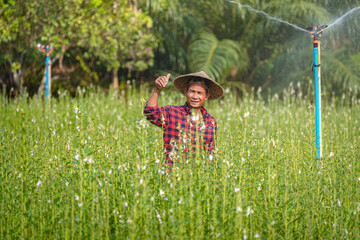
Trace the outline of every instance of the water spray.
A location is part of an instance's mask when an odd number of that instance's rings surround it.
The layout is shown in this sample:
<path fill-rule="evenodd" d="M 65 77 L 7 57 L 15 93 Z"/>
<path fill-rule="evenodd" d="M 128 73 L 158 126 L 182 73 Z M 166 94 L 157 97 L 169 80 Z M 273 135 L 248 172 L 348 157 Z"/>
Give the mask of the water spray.
<path fill-rule="evenodd" d="M 320 39 L 325 28 L 329 28 L 335 25 L 340 23 L 344 18 L 349 16 L 353 14 L 358 10 L 360 10 L 360 6 L 354 8 L 347 12 L 337 19 L 328 25 L 323 25 L 319 27 L 315 26 L 309 27 L 306 30 L 296 25 L 283 20 L 277 17 L 272 16 L 265 12 L 260 10 L 255 9 L 248 5 L 239 3 L 239 2 L 232 0 L 226 0 L 230 3 L 238 5 L 239 7 L 243 7 L 255 13 L 264 15 L 266 17 L 271 20 L 277 21 L 288 25 L 298 30 L 305 32 L 310 32 L 311 36 L 314 40 L 314 47 L 313 51 L 314 55 L 314 63 L 313 68 L 315 79 L 315 104 L 316 126 L 316 141 L 317 155 L 319 159 L 319 167 L 321 164 L 321 160 L 323 156 L 322 151 L 322 145 L 321 122 L 321 82 L 320 59 Z"/>
<path fill-rule="evenodd" d="M 317 153 L 319 160 L 319 165 L 321 164 L 321 160 L 323 156 L 322 153 L 322 145 L 321 122 L 321 87 L 320 54 L 320 40 L 319 40 L 322 36 L 324 29 L 328 27 L 328 25 L 324 25 L 319 27 L 315 26 L 306 28 L 310 31 L 311 36 L 314 40 L 313 42 L 314 63 L 313 68 L 315 79 L 315 104 L 316 126 L 316 146 L 318 153 Z"/>

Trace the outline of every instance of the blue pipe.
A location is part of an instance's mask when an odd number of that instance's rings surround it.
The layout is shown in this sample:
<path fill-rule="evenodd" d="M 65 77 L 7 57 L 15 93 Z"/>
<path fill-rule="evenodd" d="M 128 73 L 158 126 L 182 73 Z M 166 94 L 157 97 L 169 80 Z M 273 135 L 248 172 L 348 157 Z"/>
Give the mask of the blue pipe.
<path fill-rule="evenodd" d="M 45 97 L 46 101 L 48 100 L 49 96 L 49 67 L 50 57 L 48 56 L 46 56 L 46 89 L 45 93 L 46 91 L 46 95 Z"/>
<path fill-rule="evenodd" d="M 320 94 L 319 91 L 319 68 L 318 63 L 319 55 L 319 51 L 318 47 L 314 47 L 314 65 L 315 85 L 315 95 L 316 123 L 316 147 L 318 151 L 319 164 L 320 166 L 320 160 L 321 156 L 320 151 L 320 143 L 321 145 L 320 138 L 321 135 L 320 130 L 321 132 L 320 125 L 320 118 L 319 99 Z"/>

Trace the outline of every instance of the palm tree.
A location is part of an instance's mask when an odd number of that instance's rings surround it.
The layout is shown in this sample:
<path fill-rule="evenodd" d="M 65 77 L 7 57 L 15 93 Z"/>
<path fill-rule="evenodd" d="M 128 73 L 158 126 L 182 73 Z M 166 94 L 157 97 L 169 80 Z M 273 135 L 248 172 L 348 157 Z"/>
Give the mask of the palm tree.
<path fill-rule="evenodd" d="M 165 67 L 179 73 L 189 71 L 205 70 L 219 81 L 228 82 L 237 82 L 244 86 L 259 88 L 270 87 L 276 91 L 280 91 L 291 83 L 314 78 L 311 69 L 313 63 L 312 48 L 312 41 L 309 34 L 303 31 L 298 31 L 290 26 L 270 19 L 247 8 L 229 2 L 225 0 L 206 0 L 190 1 L 170 0 L 166 1 L 156 0 L 143 0 L 143 6 L 147 8 L 154 21 L 154 25 L 161 42 L 157 52 L 156 67 L 161 69 Z M 341 16 L 343 5 L 338 6 L 328 11 L 327 6 L 336 4 L 335 0 L 322 1 L 318 0 L 301 0 L 297 1 L 287 0 L 243 0 L 240 4 L 246 4 L 257 10 L 261 10 L 303 28 L 314 25 L 330 23 L 332 16 Z M 331 40 L 327 40 L 325 34 L 322 40 L 324 44 L 323 57 L 329 58 L 329 67 L 324 66 L 323 70 L 328 72 L 326 76 L 333 76 L 328 82 L 336 82 L 338 78 L 346 79 L 347 83 L 354 84 L 358 83 L 356 68 L 359 57 L 341 48 L 349 48 L 349 43 L 354 43 L 359 34 L 356 23 L 352 23 L 347 32 L 345 40 L 330 31 Z M 334 68 L 337 62 L 347 63 L 341 68 Z M 346 56 L 350 56 L 351 61 L 346 59 Z M 334 49 L 329 51 L 325 48 Z"/>
<path fill-rule="evenodd" d="M 189 60 L 190 70 L 194 72 L 202 70 L 206 72 L 212 77 L 218 81 L 224 80 L 230 73 L 230 71 L 240 66 L 245 67 L 248 59 L 246 49 L 242 48 L 238 42 L 231 40 L 227 39 L 219 40 L 213 32 L 203 30 L 205 31 L 201 31 L 189 47 Z"/>

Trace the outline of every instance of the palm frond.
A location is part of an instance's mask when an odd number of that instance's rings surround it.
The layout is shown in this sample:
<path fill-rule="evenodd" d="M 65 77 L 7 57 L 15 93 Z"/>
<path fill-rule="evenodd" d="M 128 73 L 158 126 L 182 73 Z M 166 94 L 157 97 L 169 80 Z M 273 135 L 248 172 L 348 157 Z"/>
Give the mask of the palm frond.
<path fill-rule="evenodd" d="M 360 85 L 360 74 L 359 70 L 360 60 L 360 54 L 351 54 L 347 50 L 345 54 L 344 49 L 337 51 L 329 52 L 325 52 L 323 55 L 324 58 L 326 58 L 326 64 L 323 68 L 327 78 L 330 83 L 336 83 L 341 86 L 345 88 L 352 88 Z"/>
<path fill-rule="evenodd" d="M 220 40 L 212 33 L 207 31 L 203 31 L 199 33 L 199 34 L 197 39 L 190 44 L 189 51 L 189 66 L 191 71 L 204 71 L 212 77 L 218 81 L 225 79 L 228 75 L 231 69 L 236 67 L 243 68 L 246 66 L 247 54 L 245 50 L 241 48 L 240 44 L 235 41 L 227 39 Z"/>

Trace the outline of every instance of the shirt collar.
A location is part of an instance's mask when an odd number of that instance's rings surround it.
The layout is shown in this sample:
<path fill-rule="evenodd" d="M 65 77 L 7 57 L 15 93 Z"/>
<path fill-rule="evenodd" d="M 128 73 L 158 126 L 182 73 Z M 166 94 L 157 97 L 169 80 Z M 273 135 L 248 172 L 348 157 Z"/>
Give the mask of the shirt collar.
<path fill-rule="evenodd" d="M 191 115 L 190 107 L 189 106 L 187 102 L 186 102 L 184 106 L 183 106 L 186 113 L 190 114 Z M 208 114 L 207 110 L 203 107 L 202 106 L 200 110 L 202 114 L 205 118 L 205 115 L 207 118 Z"/>

